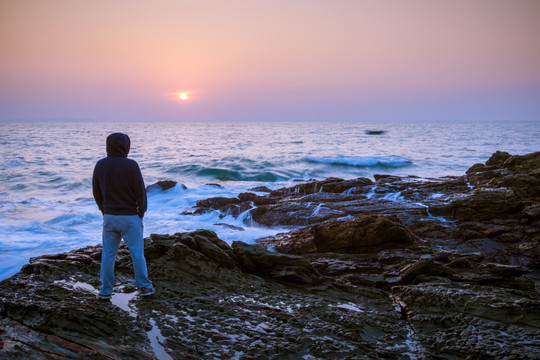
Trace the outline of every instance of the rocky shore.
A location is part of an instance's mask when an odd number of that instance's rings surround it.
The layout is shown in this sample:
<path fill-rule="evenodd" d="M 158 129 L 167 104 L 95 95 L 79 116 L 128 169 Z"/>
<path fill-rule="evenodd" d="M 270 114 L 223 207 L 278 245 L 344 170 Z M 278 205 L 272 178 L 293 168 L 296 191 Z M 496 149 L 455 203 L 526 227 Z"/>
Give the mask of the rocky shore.
<path fill-rule="evenodd" d="M 141 298 L 136 295 L 128 249 L 121 247 L 117 260 L 117 287 L 111 303 L 96 300 L 99 277 L 100 245 L 60 254 L 34 258 L 18 274 L 0 283 L 0 359 L 454 359 L 540 359 L 540 152 L 520 156 L 497 152 L 484 164 L 475 164 L 463 176 L 428 179 L 384 175 L 348 180 L 334 178 L 303 183 L 279 190 L 257 189 L 234 198 L 212 198 L 201 201 L 189 213 L 213 211 L 236 215 L 250 213 L 244 220 L 264 226 L 291 226 L 291 231 L 258 240 L 259 246 L 236 242 L 229 246 L 209 230 L 163 235 L 155 234 L 144 240 L 150 275 L 158 291 L 153 297 Z"/>

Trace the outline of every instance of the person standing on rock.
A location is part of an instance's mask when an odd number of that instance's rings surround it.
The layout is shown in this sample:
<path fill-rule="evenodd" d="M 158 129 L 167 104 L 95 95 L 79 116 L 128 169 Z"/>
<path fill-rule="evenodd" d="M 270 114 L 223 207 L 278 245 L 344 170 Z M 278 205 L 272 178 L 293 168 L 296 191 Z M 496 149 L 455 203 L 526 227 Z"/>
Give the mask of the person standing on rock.
<path fill-rule="evenodd" d="M 141 296 L 146 296 L 154 294 L 154 287 L 148 276 L 146 261 L 144 255 L 143 224 L 143 218 L 147 208 L 147 198 L 143 178 L 139 167 L 136 161 L 127 158 L 130 148 L 130 138 L 124 133 L 113 133 L 108 136 L 106 140 L 107 157 L 98 161 L 95 166 L 92 179 L 93 195 L 98 207 L 103 215 L 103 228 L 102 239 L 103 247 L 101 261 L 101 285 L 98 298 L 106 300 L 111 298 L 114 285 L 114 268 L 116 255 L 121 239 L 123 239 L 130 251 L 134 269 L 135 281 Z"/>

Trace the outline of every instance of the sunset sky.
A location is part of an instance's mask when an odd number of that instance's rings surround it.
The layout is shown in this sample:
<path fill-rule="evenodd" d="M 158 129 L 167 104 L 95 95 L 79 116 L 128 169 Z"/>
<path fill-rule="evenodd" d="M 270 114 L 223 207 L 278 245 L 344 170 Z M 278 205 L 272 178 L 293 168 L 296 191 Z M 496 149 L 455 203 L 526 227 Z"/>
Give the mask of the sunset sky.
<path fill-rule="evenodd" d="M 349 120 L 353 121 L 466 120 L 540 120 L 540 0 L 155 0 L 0 0 L 0 121 L 35 120 L 159 121 L 262 120 Z"/>

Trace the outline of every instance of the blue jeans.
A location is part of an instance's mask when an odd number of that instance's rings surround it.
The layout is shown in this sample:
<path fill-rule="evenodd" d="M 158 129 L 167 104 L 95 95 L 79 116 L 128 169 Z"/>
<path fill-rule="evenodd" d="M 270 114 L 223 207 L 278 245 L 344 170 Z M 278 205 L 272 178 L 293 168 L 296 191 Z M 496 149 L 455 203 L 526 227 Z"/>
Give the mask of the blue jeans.
<path fill-rule="evenodd" d="M 102 237 L 103 247 L 101 261 L 101 281 L 100 294 L 104 295 L 108 295 L 112 294 L 115 276 L 114 271 L 115 259 L 119 244 L 122 238 L 130 250 L 130 253 L 133 264 L 136 285 L 140 289 L 153 288 L 152 282 L 149 280 L 146 262 L 144 255 L 143 226 L 142 219 L 137 215 L 115 215 L 105 214 L 103 218 L 103 233 Z"/>

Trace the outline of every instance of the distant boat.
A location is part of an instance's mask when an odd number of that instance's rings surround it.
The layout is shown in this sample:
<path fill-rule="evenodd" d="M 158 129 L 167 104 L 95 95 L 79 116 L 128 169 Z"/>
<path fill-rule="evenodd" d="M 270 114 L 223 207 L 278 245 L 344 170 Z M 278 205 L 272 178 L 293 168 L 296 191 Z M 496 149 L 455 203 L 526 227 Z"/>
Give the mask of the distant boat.
<path fill-rule="evenodd" d="M 387 132 L 384 130 L 366 130 L 365 133 L 369 135 L 381 135 L 383 134 Z"/>

